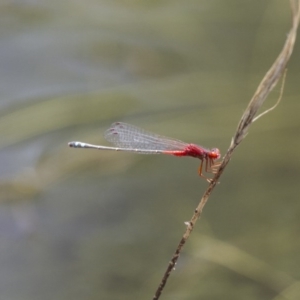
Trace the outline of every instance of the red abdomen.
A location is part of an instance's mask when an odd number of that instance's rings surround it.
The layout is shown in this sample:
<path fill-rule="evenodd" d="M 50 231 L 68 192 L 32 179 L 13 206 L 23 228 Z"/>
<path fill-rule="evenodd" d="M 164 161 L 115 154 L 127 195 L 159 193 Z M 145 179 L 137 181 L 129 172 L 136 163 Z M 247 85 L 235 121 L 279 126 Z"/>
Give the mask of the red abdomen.
<path fill-rule="evenodd" d="M 206 155 L 207 154 L 207 150 L 202 148 L 203 147 L 198 146 L 194 144 L 188 144 L 186 148 L 182 151 L 174 151 L 172 154 L 176 156 L 189 156 L 201 159 L 202 160 Z"/>

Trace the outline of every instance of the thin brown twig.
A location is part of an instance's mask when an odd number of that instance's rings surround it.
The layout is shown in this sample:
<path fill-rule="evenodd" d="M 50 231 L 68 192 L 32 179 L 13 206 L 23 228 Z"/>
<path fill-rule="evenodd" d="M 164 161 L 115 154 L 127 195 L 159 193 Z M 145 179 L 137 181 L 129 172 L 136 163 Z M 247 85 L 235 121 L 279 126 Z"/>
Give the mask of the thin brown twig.
<path fill-rule="evenodd" d="M 233 152 L 246 136 L 250 126 L 255 121 L 255 116 L 269 94 L 278 82 L 284 72 L 286 65 L 289 60 L 293 50 L 300 18 L 300 0 L 290 0 L 290 4 L 292 12 L 292 26 L 282 50 L 277 58 L 262 80 L 243 114 L 229 148 L 222 161 L 219 168 L 210 182 L 208 187 L 200 201 L 190 221 L 186 223 L 187 227 L 167 268 L 155 293 L 153 300 L 158 300 L 172 271 L 175 267 L 182 249 L 190 235 L 197 221 L 201 215 L 204 207 L 210 195 L 218 182 L 219 179 L 230 160 Z"/>
<path fill-rule="evenodd" d="M 283 75 L 282 84 L 280 90 L 280 94 L 276 102 L 272 107 L 261 113 L 252 120 L 252 123 L 256 121 L 263 116 L 276 108 L 280 102 L 282 98 L 284 89 L 285 82 L 287 70 L 286 68 Z"/>

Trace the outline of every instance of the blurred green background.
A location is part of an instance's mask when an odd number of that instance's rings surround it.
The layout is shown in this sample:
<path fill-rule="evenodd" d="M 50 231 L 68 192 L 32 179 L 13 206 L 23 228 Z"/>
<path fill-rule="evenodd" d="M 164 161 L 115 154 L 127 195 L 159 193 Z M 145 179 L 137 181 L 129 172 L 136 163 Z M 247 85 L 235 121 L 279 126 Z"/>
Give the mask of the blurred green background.
<path fill-rule="evenodd" d="M 66 146 L 69 141 L 75 140 L 108 145 L 103 138 L 104 131 L 113 121 L 124 121 L 157 133 L 208 147 L 218 147 L 224 155 L 239 120 L 259 82 L 282 48 L 291 24 L 289 1 L 190 0 L 186 1 L 122 1 L 118 0 L 54 1 L 7 0 L 0 3 L 0 264 L 0 299 L 20 300 L 105 299 L 151 299 L 185 229 L 184 221 L 188 221 L 208 183 L 196 176 L 200 160 L 195 159 L 70 149 Z M 283 99 L 277 109 L 254 124 L 248 136 L 235 153 L 184 250 L 161 299 L 300 299 L 300 238 L 299 169 L 300 165 L 299 116 L 299 42 L 297 42 L 289 67 Z M 272 106 L 279 96 L 280 86 L 276 86 L 264 108 Z"/>

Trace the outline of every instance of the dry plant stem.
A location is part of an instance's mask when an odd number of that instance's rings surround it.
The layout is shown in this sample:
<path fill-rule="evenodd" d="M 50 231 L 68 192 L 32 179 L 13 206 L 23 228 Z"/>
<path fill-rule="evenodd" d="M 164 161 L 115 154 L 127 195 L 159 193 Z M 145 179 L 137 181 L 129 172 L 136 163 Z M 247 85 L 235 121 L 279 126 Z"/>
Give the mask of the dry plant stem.
<path fill-rule="evenodd" d="M 255 119 L 255 116 L 269 94 L 278 82 L 284 71 L 287 63 L 292 53 L 296 37 L 300 16 L 300 0 L 291 0 L 290 3 L 292 11 L 292 27 L 288 35 L 287 39 L 281 52 L 269 70 L 265 75 L 258 87 L 248 106 L 243 114 L 229 148 L 220 165 L 198 205 L 190 221 L 186 223 L 187 227 L 167 268 L 152 300 L 157 300 L 160 296 L 173 269 L 174 269 L 182 249 L 190 235 L 194 227 L 196 222 L 199 218 L 210 195 L 217 183 L 220 177 L 231 158 L 232 154 L 235 149 L 247 135 L 249 127 Z"/>

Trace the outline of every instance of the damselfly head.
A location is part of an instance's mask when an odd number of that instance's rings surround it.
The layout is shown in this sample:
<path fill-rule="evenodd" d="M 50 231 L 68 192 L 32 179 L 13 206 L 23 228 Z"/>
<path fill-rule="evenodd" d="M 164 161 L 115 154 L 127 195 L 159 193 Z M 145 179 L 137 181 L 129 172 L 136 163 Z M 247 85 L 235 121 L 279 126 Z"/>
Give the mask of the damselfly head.
<path fill-rule="evenodd" d="M 208 157 L 211 159 L 219 159 L 221 156 L 221 154 L 218 148 L 212 148 L 208 154 Z"/>

